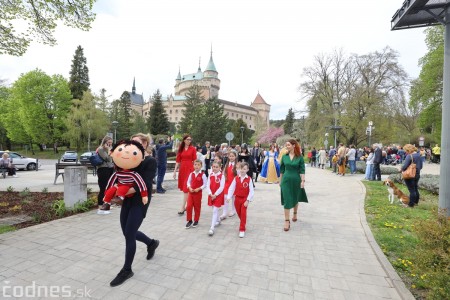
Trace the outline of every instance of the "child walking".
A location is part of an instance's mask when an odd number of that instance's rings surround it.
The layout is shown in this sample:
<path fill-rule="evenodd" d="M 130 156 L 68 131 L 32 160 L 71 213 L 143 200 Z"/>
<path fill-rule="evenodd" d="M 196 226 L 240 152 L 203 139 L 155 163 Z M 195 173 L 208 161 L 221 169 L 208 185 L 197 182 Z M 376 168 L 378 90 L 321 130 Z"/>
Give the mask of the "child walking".
<path fill-rule="evenodd" d="M 237 157 L 237 153 L 235 150 L 231 150 L 228 154 L 228 159 L 223 169 L 223 174 L 225 177 L 225 183 L 224 194 L 227 195 L 230 186 L 233 179 L 237 174 L 236 168 L 237 162 L 236 163 Z M 224 220 L 228 217 L 232 217 L 234 216 L 236 212 L 233 201 L 232 200 L 231 206 L 231 210 L 229 214 L 228 215 L 229 204 L 228 202 L 224 203 L 222 215 L 220 216 L 220 220 Z"/>
<path fill-rule="evenodd" d="M 189 176 L 187 182 L 188 196 L 186 209 L 187 213 L 187 223 L 185 227 L 187 229 L 191 228 L 191 227 L 195 228 L 198 224 L 199 218 L 200 218 L 202 195 L 202 191 L 207 185 L 207 179 L 205 174 L 201 170 L 202 166 L 202 162 L 199 160 L 194 160 L 194 170 Z M 192 223 L 192 213 L 193 209 L 195 214 L 194 221 Z"/>
<path fill-rule="evenodd" d="M 224 193 L 223 193 L 225 185 L 225 176 L 221 173 L 220 168 L 220 162 L 213 162 L 212 167 L 212 172 L 213 173 L 209 174 L 207 186 L 208 198 L 208 205 L 213 207 L 213 211 L 211 224 L 211 228 L 208 232 L 209 236 L 213 236 L 215 227 L 216 226 L 220 225 L 219 209 L 224 203 Z"/>
<path fill-rule="evenodd" d="M 248 163 L 243 162 L 239 171 L 239 175 L 234 178 L 229 188 L 227 196 L 227 203 L 231 200 L 234 195 L 235 197 L 235 208 L 238 215 L 240 219 L 239 236 L 241 238 L 245 237 L 247 214 L 247 208 L 249 204 L 252 200 L 254 195 L 254 190 L 253 185 L 250 178 L 247 174 L 249 167 Z"/>

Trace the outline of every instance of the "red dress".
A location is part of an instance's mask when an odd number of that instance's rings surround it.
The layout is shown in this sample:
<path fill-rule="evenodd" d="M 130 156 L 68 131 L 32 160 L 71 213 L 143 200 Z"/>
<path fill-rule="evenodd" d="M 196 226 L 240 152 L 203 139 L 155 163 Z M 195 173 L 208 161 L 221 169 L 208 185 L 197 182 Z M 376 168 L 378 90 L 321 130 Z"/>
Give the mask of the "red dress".
<path fill-rule="evenodd" d="M 194 170 L 193 163 L 197 158 L 197 152 L 195 147 L 189 146 L 187 150 L 183 149 L 182 153 L 178 153 L 176 158 L 176 162 L 180 164 L 179 166 L 178 185 L 179 190 L 185 192 L 183 193 L 188 193 L 187 184 L 188 177 Z"/>
<path fill-rule="evenodd" d="M 225 184 L 224 193 L 225 197 L 228 193 L 229 188 L 233 180 L 236 175 L 233 174 L 233 169 L 234 165 L 230 164 L 229 165 L 227 171 L 227 175 L 225 181 L 226 179 Z"/>
<path fill-rule="evenodd" d="M 212 174 L 210 174 L 210 185 L 209 187 L 212 194 L 213 196 L 220 187 L 220 184 L 223 174 L 218 174 L 220 175 L 215 176 Z M 213 205 L 220 208 L 224 203 L 224 191 L 221 191 L 223 192 L 219 194 L 214 201 L 212 200 L 211 196 L 208 196 L 208 204 L 209 206 L 213 206 Z"/>

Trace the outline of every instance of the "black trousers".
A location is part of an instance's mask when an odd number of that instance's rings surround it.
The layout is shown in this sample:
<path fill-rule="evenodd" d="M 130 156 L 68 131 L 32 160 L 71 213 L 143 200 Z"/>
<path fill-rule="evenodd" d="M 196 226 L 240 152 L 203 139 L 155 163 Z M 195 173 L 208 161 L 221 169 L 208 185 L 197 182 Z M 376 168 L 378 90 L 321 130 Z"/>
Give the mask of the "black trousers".
<path fill-rule="evenodd" d="M 410 195 L 410 201 L 408 205 L 411 207 L 418 204 L 419 202 L 419 198 L 420 196 L 418 188 L 418 182 L 420 178 L 420 175 L 412 179 L 406 179 L 404 180 L 407 187 L 409 191 Z"/>
<path fill-rule="evenodd" d="M 98 199 L 98 205 L 102 205 L 103 203 L 104 194 L 106 189 L 107 184 L 110 178 L 114 171 L 113 168 L 103 167 L 98 169 L 97 170 L 97 175 L 99 188 Z"/>
<path fill-rule="evenodd" d="M 124 264 L 123 269 L 130 270 L 133 262 L 136 251 L 136 241 L 139 241 L 143 243 L 148 247 L 155 241 L 151 239 L 146 235 L 138 230 L 142 223 L 145 215 L 145 209 L 143 204 L 138 202 L 141 197 L 134 197 L 125 199 L 124 204 L 121 209 L 120 216 L 120 222 L 123 234 L 125 238 L 125 242 L 126 246 L 125 251 L 125 260 Z"/>
<path fill-rule="evenodd" d="M 380 164 L 378 163 L 374 163 L 374 169 L 373 176 L 372 180 L 376 180 L 381 181 L 381 173 Z"/>

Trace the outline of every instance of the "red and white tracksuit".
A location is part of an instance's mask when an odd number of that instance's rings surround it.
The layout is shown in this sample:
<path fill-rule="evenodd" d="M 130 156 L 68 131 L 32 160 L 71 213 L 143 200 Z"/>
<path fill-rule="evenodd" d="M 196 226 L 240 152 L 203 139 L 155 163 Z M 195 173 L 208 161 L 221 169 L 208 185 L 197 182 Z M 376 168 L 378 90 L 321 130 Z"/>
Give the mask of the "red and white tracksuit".
<path fill-rule="evenodd" d="M 202 188 L 197 192 L 191 192 L 189 190 L 188 196 L 186 209 L 187 213 L 187 221 L 192 221 L 192 209 L 195 213 L 194 221 L 198 222 L 200 217 L 201 207 L 202 195 L 202 191 L 207 185 L 207 178 L 203 172 L 199 172 L 193 171 L 189 176 L 187 181 L 187 185 L 188 191 L 189 187 L 193 189 Z"/>
<path fill-rule="evenodd" d="M 252 181 L 249 176 L 245 175 L 245 177 L 237 176 L 234 178 L 228 190 L 227 199 L 231 199 L 234 194 L 235 198 L 235 208 L 238 215 L 240 219 L 240 223 L 239 232 L 246 232 L 247 208 L 243 205 L 247 200 L 250 202 L 252 201 L 254 194 L 254 190 Z"/>

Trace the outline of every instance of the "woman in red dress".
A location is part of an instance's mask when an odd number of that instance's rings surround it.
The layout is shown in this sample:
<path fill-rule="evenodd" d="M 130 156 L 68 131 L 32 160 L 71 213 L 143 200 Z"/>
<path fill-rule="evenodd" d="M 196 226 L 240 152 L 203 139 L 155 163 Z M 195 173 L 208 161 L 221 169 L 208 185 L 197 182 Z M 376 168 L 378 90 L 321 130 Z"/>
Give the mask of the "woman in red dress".
<path fill-rule="evenodd" d="M 197 158 L 197 153 L 196 148 L 191 145 L 192 139 L 191 135 L 185 135 L 179 147 L 176 158 L 176 163 L 174 171 L 174 179 L 176 179 L 176 173 L 179 169 L 178 182 L 178 189 L 184 193 L 183 201 L 181 209 L 178 213 L 180 216 L 184 214 L 188 195 L 187 182 L 188 176 L 194 171 L 193 163 Z"/>

